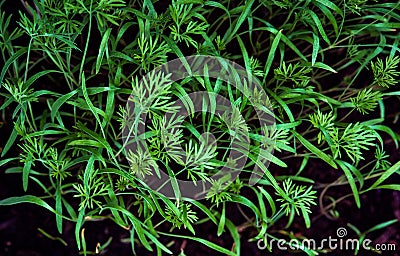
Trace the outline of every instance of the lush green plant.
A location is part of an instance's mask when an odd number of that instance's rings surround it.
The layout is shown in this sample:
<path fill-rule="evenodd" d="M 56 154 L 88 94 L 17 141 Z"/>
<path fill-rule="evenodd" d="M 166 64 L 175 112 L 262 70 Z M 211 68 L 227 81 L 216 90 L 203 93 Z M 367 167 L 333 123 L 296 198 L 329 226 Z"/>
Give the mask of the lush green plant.
<path fill-rule="evenodd" d="M 357 207 L 362 207 L 359 196 L 377 188 L 400 190 L 399 184 L 385 184 L 389 177 L 399 174 L 400 162 L 393 164 L 385 153 L 387 134 L 397 148 L 399 135 L 384 122 L 388 114 L 386 100 L 400 96 L 396 83 L 399 78 L 400 5 L 397 1 L 333 0 L 294 1 L 290 0 L 231 1 L 173 0 L 170 4 L 162 1 L 82 0 L 36 0 L 17 13 L 9 13 L 5 8 L 0 15 L 0 46 L 4 63 L 0 74 L 3 120 L 12 129 L 11 133 L 1 132 L 6 141 L 2 148 L 0 166 L 5 166 L 7 173 L 21 176 L 25 196 L 1 199 L 0 206 L 32 202 L 54 213 L 57 229 L 62 234 L 64 221 L 76 222 L 75 235 L 78 249 L 86 254 L 95 249 L 87 247 L 84 229 L 85 221 L 111 219 L 128 234 L 134 253 L 140 245 L 151 251 L 172 253 L 167 243 L 161 242 L 160 238 L 194 240 L 226 255 L 243 255 L 238 227 L 230 220 L 227 205 L 234 204 L 252 211 L 249 226 L 255 231 L 253 240 L 273 236 L 276 222 L 286 222 L 285 230 L 289 232 L 296 215 L 301 216 L 307 227 L 312 227 L 310 215 L 315 209 L 317 194 L 322 199 L 328 198 L 326 189 L 318 193 L 320 181 L 304 174 L 311 162 L 320 163 L 341 178 L 324 186 L 349 185 Z M 255 102 L 261 92 L 254 91 L 246 95 L 224 81 L 199 76 L 173 82 L 167 74 L 161 76 L 154 73 L 148 83 L 141 82 L 141 76 L 169 60 L 188 55 L 205 55 L 222 57 L 237 62 L 260 81 L 271 102 L 276 128 L 272 130 L 255 125 Z M 152 190 L 140 179 L 159 167 L 170 175 L 191 181 L 205 180 L 228 162 L 234 165 L 235 160 L 228 157 L 230 135 L 243 128 L 250 135 L 248 158 L 243 171 L 233 183 L 224 178 L 213 181 L 205 200 L 197 201 L 178 197 L 170 199 Z M 186 96 L 199 91 L 217 93 L 230 101 L 239 110 L 228 117 L 219 116 L 211 103 L 212 99 L 201 99 L 203 110 L 186 118 L 173 115 L 167 120 L 165 113 L 175 113 L 176 109 L 169 102 L 174 99 L 185 99 L 189 108 L 193 103 Z M 134 95 L 131 101 L 149 116 L 144 138 L 149 150 L 124 151 L 121 128 L 135 124 L 126 108 L 129 95 Z M 216 226 L 218 236 L 227 231 L 232 237 L 235 246 L 225 248 L 201 237 L 196 231 L 205 222 Z M 249 174 L 255 168 L 261 169 L 263 174 L 256 187 L 249 184 Z M 349 196 L 345 195 L 327 206 L 318 205 L 326 213 L 338 218 L 333 206 Z M 275 156 L 262 149 L 264 145 L 271 145 L 272 138 Z M 32 182 L 40 186 L 41 192 L 31 193 Z M 300 167 L 293 167 L 288 159 L 300 159 Z M 188 229 L 192 235 L 184 235 L 175 229 Z M 213 134 L 215 141 L 209 144 L 212 138 L 200 134 Z M 367 156 L 368 149 L 376 152 L 374 156 Z M 258 156 L 271 162 L 270 168 Z M 160 225 L 168 222 L 169 229 L 165 230 Z M 304 249 L 311 256 L 318 251 Z"/>

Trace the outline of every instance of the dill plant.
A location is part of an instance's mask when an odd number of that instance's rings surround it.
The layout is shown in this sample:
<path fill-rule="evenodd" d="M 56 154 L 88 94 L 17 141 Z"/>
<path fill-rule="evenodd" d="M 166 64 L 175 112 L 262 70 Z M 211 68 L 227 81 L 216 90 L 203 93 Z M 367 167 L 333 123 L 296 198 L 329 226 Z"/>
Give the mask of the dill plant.
<path fill-rule="evenodd" d="M 170 2 L 156 1 L 104 0 L 28 1 L 13 14 L 5 7 L 8 3 L 2 0 L 0 16 L 0 42 L 2 65 L 0 79 L 2 137 L 0 165 L 7 175 L 19 175 L 25 195 L 0 199 L 0 207 L 23 203 L 34 203 L 53 213 L 58 232 L 65 236 L 65 221 L 74 223 L 76 245 L 68 245 L 68 250 L 88 254 L 95 253 L 95 246 L 86 242 L 88 233 L 83 232 L 86 222 L 110 219 L 119 226 L 131 245 L 133 253 L 142 255 L 147 251 L 157 255 L 177 253 L 170 243 L 189 240 L 198 246 L 205 246 L 224 255 L 245 255 L 240 243 L 272 236 L 277 232 L 288 235 L 299 215 L 307 228 L 312 228 L 312 216 L 318 212 L 317 205 L 332 217 L 341 216 L 333 207 L 344 198 L 331 198 L 331 205 L 320 205 L 328 197 L 325 190 L 321 192 L 309 166 L 315 162 L 340 175 L 344 185 L 349 186 L 356 205 L 362 209 L 360 195 L 381 188 L 399 190 L 399 184 L 386 184 L 389 178 L 398 174 L 400 164 L 392 161 L 386 153 L 385 135 L 397 149 L 399 134 L 385 123 L 391 110 L 387 103 L 388 98 L 398 100 L 400 7 L 398 2 L 320 0 L 306 1 L 278 0 L 222 1 L 174 0 Z M 150 80 L 140 82 L 140 77 L 171 59 L 181 58 L 187 55 L 205 55 L 222 57 L 237 62 L 261 82 L 262 88 L 270 99 L 276 126 L 275 130 L 254 126 L 255 108 L 264 106 L 258 90 L 245 95 L 223 81 L 201 77 L 172 82 L 169 76 L 153 74 Z M 224 164 L 235 165 L 235 161 L 224 154 L 229 147 L 228 137 L 234 127 L 247 127 L 250 135 L 248 158 L 241 175 L 232 182 L 226 176 L 214 181 L 204 200 L 198 201 L 182 198 L 169 198 L 150 189 L 140 178 L 160 166 L 171 175 L 181 175 L 189 181 L 205 180 Z M 176 110 L 169 102 L 173 99 L 186 99 L 187 106 L 194 104 L 185 96 L 198 91 L 213 92 L 226 98 L 239 110 L 230 116 L 217 115 L 209 111 L 210 100 L 200 100 L 204 110 L 186 119 L 175 115 Z M 149 143 L 148 150 L 124 151 L 121 128 L 134 123 L 125 108 L 128 99 L 150 116 L 144 139 Z M 214 237 L 228 232 L 234 243 L 224 246 L 208 240 L 201 232 L 202 225 L 215 226 Z M 239 212 L 252 236 L 244 238 L 237 223 L 231 222 L 230 204 L 251 213 Z M 254 167 L 261 169 L 260 179 L 257 185 L 249 185 L 249 174 Z M 261 148 L 270 146 L 273 139 L 274 156 Z M 302 248 L 309 255 L 316 255 L 318 250 Z M 300 167 L 293 167 L 290 159 L 300 160 Z M 98 253 L 107 252 L 108 242 Z M 395 223 L 387 222 L 376 230 Z M 376 153 L 372 156 L 365 154 L 371 150 Z M 200 136 L 211 133 L 214 138 Z M 34 183 L 41 189 L 31 189 Z M 272 162 L 268 168 L 264 160 Z M 173 114 L 167 120 L 165 113 Z"/>

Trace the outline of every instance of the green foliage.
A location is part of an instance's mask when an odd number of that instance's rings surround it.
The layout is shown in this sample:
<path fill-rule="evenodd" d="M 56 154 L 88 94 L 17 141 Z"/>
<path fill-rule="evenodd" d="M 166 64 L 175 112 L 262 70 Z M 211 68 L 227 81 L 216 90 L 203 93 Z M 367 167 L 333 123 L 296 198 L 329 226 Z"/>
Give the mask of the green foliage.
<path fill-rule="evenodd" d="M 382 61 L 382 59 L 377 59 L 377 61 L 371 63 L 372 70 L 374 75 L 374 80 L 373 84 L 376 85 L 383 87 L 389 87 L 394 85 L 397 84 L 398 77 L 400 76 L 399 66 L 398 66 L 400 62 L 400 57 L 398 56 L 394 56 L 396 57 L 386 57 L 385 62 Z"/>
<path fill-rule="evenodd" d="M 107 195 L 108 186 L 103 181 L 102 177 L 96 177 L 98 170 L 96 170 L 82 178 L 82 175 L 79 180 L 82 180 L 83 184 L 74 184 L 72 185 L 78 194 L 73 196 L 81 198 L 80 206 L 78 210 L 81 210 L 86 208 L 93 209 L 96 204 L 100 208 L 102 204 L 98 199 L 94 199 L 98 197 L 102 198 Z"/>
<path fill-rule="evenodd" d="M 363 5 L 367 3 L 367 0 L 349 0 L 351 1 L 347 1 L 345 5 L 351 12 L 356 14 L 361 15 L 360 12 L 361 11 L 363 10 Z"/>
<path fill-rule="evenodd" d="M 278 198 L 277 201 L 282 202 L 281 207 L 285 211 L 286 215 L 292 214 L 296 213 L 298 215 L 302 215 L 308 227 L 310 226 L 309 213 L 311 213 L 310 207 L 317 204 L 314 200 L 318 197 L 315 196 L 316 192 L 312 190 L 312 186 L 307 187 L 305 186 L 299 186 L 293 183 L 291 179 L 288 179 L 283 182 L 283 190 L 285 194 L 282 198 Z"/>
<path fill-rule="evenodd" d="M 378 103 L 382 98 L 382 94 L 378 91 L 373 91 L 373 89 L 372 88 L 366 89 L 368 88 L 364 88 L 364 89 L 358 92 L 356 97 L 350 98 L 350 99 L 354 106 L 357 110 L 358 111 L 363 114 L 367 114 L 371 111 L 372 111 L 377 107 Z"/>
<path fill-rule="evenodd" d="M 197 221 L 198 217 L 196 216 L 196 212 L 190 209 L 190 205 L 183 202 L 181 202 L 177 208 L 179 210 L 179 214 L 177 215 L 171 208 L 167 207 L 165 211 L 166 216 L 165 220 L 173 224 L 172 229 L 176 227 L 180 229 L 182 225 L 186 228 L 191 227 L 191 224 Z"/>
<path fill-rule="evenodd" d="M 168 106 L 168 101 L 171 97 L 170 94 L 170 90 L 172 82 L 169 80 L 170 74 L 166 75 L 160 72 L 156 73 L 155 71 L 151 71 L 148 79 L 144 79 L 139 81 L 137 76 L 132 83 L 132 95 L 134 95 L 130 100 L 139 108 L 141 112 L 145 113 L 150 112 L 160 111 L 167 112 L 175 110 L 167 107 L 172 104 L 170 102 Z"/>
<path fill-rule="evenodd" d="M 317 111 L 317 112 L 311 115 L 310 116 L 310 120 L 314 127 L 319 129 L 320 131 L 318 134 L 318 143 L 322 143 L 323 139 L 328 139 L 329 135 L 329 132 L 333 132 L 334 130 L 334 123 L 335 117 L 333 113 L 331 112 L 324 114 L 318 110 Z"/>
<path fill-rule="evenodd" d="M 376 135 L 374 131 L 370 129 L 359 123 L 350 124 L 344 129 L 335 128 L 331 134 L 333 145 L 332 149 L 334 158 L 341 157 L 342 149 L 353 162 L 357 163 L 361 160 L 364 159 L 362 155 L 362 150 L 368 150 L 368 146 L 375 146 Z"/>
<path fill-rule="evenodd" d="M 178 3 L 180 1 L 173 0 L 171 5 L 170 5 L 169 9 L 173 24 L 169 26 L 173 40 L 180 42 L 182 41 L 186 43 L 186 46 L 193 45 L 191 46 L 197 47 L 197 41 L 192 36 L 197 35 L 205 34 L 208 25 L 205 18 L 195 10 L 193 10 L 193 4 Z M 195 18 L 201 21 L 194 21 L 194 17 Z"/>
<path fill-rule="evenodd" d="M 143 150 L 141 147 L 138 147 L 137 151 L 135 152 L 130 151 L 127 155 L 127 158 L 130 163 L 130 171 L 134 174 L 142 176 L 140 177 L 144 177 L 147 175 L 152 175 L 154 171 L 154 170 L 158 170 L 156 162 L 154 160 L 148 151 Z"/>
<path fill-rule="evenodd" d="M 137 60 L 141 65 L 141 66 L 145 72 L 149 71 L 153 68 L 166 62 L 166 55 L 170 50 L 169 46 L 158 36 L 154 37 L 148 37 L 144 34 L 147 32 L 142 32 L 139 38 L 137 43 L 140 51 L 139 53 L 133 55 L 133 58 Z"/>
<path fill-rule="evenodd" d="M 132 251 L 146 249 L 155 254 L 184 254 L 184 249 L 174 252 L 172 244 L 193 241 L 225 255 L 244 255 L 240 242 L 280 234 L 292 234 L 297 215 L 303 219 L 307 228 L 313 228 L 313 217 L 321 213 L 341 218 L 336 205 L 351 197 L 362 210 L 361 195 L 375 189 L 399 189 L 399 184 L 387 184 L 392 176 L 398 175 L 399 162 L 388 154 L 396 150 L 400 136 L 392 124 L 398 116 L 399 43 L 400 5 L 398 1 L 332 0 L 299 1 L 285 0 L 216 1 L 176 0 L 171 2 L 142 0 L 46 0 L 42 1 L 23 1 L 25 8 L 13 13 L 5 6 L 9 1 L 0 2 L 0 47 L 1 51 L 0 96 L 1 166 L 6 174 L 20 177 L 26 195 L 1 199 L 0 207 L 31 202 L 54 213 L 57 229 L 64 235 L 63 222 L 75 223 L 76 246 L 82 254 L 91 254 L 85 237 L 94 235 L 85 229 L 86 222 L 108 219 L 120 226 L 123 240 L 131 243 Z M 210 66 L 200 67 L 204 74 L 175 81 L 170 73 L 153 70 L 170 60 L 198 54 L 225 58 L 243 66 L 261 86 L 255 89 L 240 73 L 230 72 L 241 85 L 237 88 L 222 79 L 207 77 L 208 72 L 219 73 Z M 210 188 L 201 202 L 180 197 L 179 187 L 174 187 L 176 198 L 168 198 L 152 189 L 142 180 L 146 176 L 160 177 L 161 172 L 190 183 L 209 182 Z M 241 158 L 229 155 L 234 139 L 238 140 L 236 149 L 246 159 L 239 177 L 229 173 L 214 177 L 223 166 L 234 169 Z M 349 188 L 330 194 L 318 184 L 321 170 L 330 182 L 326 187 L 334 187 L 336 178 Z M 216 100 L 217 93 L 233 106 L 229 111 Z M 205 90 L 210 97 L 191 98 L 187 95 Z M 202 225 L 215 226 L 215 231 L 202 235 Z M 221 247 L 213 236 L 229 237 Z M 310 255 L 327 251 L 301 248 Z M 110 239 L 101 249 L 119 241 Z M 179 107 L 172 104 L 176 99 L 184 104 Z M 232 217 L 243 219 L 241 227 Z M 46 237 L 63 241 L 48 234 L 41 230 Z M 251 182 L 255 173 L 258 179 L 256 185 Z M 135 128 L 145 126 L 141 135 Z M 372 230 L 394 223 L 386 222 Z M 194 105 L 202 107 L 194 114 Z M 268 123 L 260 126 L 259 118 Z M 131 145 L 126 137 L 135 138 Z"/>
<path fill-rule="evenodd" d="M 311 71 L 311 68 L 307 67 L 301 67 L 299 63 L 293 64 L 295 65 L 289 64 L 286 66 L 285 62 L 282 62 L 282 65 L 278 68 L 274 70 L 275 79 L 279 80 L 280 81 L 286 82 L 290 81 L 293 82 L 296 87 L 304 87 L 309 83 L 310 77 L 306 75 Z"/>
<path fill-rule="evenodd" d="M 228 179 L 229 181 L 230 177 L 229 174 L 228 175 L 216 180 L 211 180 L 212 185 L 210 189 L 207 193 L 207 199 L 210 199 L 211 202 L 216 204 L 217 205 L 223 202 L 226 202 L 231 200 L 231 195 L 228 189 L 229 185 Z"/>

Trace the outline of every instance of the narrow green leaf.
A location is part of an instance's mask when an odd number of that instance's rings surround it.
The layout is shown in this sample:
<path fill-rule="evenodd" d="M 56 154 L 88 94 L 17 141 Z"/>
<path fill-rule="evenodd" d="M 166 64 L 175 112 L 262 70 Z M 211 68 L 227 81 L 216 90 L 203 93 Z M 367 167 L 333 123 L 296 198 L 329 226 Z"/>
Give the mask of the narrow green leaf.
<path fill-rule="evenodd" d="M 326 162 L 334 168 L 337 169 L 337 166 L 332 157 L 326 154 L 312 144 L 298 133 L 294 131 L 292 131 L 292 132 L 300 142 L 301 143 L 309 150 L 318 157 Z"/>
<path fill-rule="evenodd" d="M 282 34 L 282 30 L 280 30 L 276 35 L 272 43 L 268 56 L 264 69 L 264 75 L 263 84 L 264 84 L 269 71 L 272 65 L 272 63 L 274 59 L 276 50 L 279 44 Z"/>
<path fill-rule="evenodd" d="M 14 128 L 6 143 L 6 144 L 3 149 L 1 153 L 1 157 L 5 157 L 4 156 L 9 150 L 14 143 L 16 139 L 18 134 L 16 129 Z M 22 119 L 23 115 L 21 112 L 21 114 L 18 118 L 16 123 L 19 125 Z"/>
<path fill-rule="evenodd" d="M 392 140 L 395 144 L 396 148 L 398 148 L 398 140 L 396 134 L 392 129 L 387 126 L 383 125 L 371 125 L 370 127 L 371 129 L 380 131 L 385 132 L 390 136 L 391 136 Z"/>
<path fill-rule="evenodd" d="M 269 161 L 281 167 L 286 168 L 287 166 L 287 164 L 269 152 L 268 150 L 260 149 L 259 151 L 259 155 L 264 159 Z"/>
<path fill-rule="evenodd" d="M 238 229 L 234 223 L 233 223 L 228 219 L 226 219 L 226 226 L 230 233 L 233 239 L 234 243 L 234 249 L 236 252 L 236 256 L 240 256 L 241 254 L 241 247 L 240 236 L 238 230 Z"/>
<path fill-rule="evenodd" d="M 376 188 L 380 189 L 387 189 L 400 191 L 400 184 L 389 184 L 387 185 L 381 185 Z"/>
<path fill-rule="evenodd" d="M 150 0 L 144 0 L 144 7 L 148 7 L 146 8 L 150 11 L 149 12 L 150 17 L 155 17 L 156 14 L 157 16 L 157 14 L 152 1 Z"/>
<path fill-rule="evenodd" d="M 159 248 L 165 252 L 172 255 L 173 253 L 163 244 L 154 236 L 151 234 L 152 233 L 146 232 L 146 234 L 149 238 L 157 247 L 158 250 Z"/>
<path fill-rule="evenodd" d="M 23 188 L 26 193 L 28 187 L 29 175 L 32 163 L 33 162 L 31 156 L 29 155 L 24 164 L 23 171 L 22 179 L 23 181 Z"/>
<path fill-rule="evenodd" d="M 400 221 L 398 219 L 394 219 L 392 220 L 386 221 L 377 225 L 376 225 L 364 232 L 365 233 L 367 234 L 368 233 L 378 230 L 385 228 L 398 222 Z"/>
<path fill-rule="evenodd" d="M 230 22 L 230 18 L 231 19 L 229 10 L 223 5 L 221 3 L 214 1 L 206 1 L 204 2 L 202 1 L 205 6 L 209 6 L 221 9 L 222 10 L 223 10 L 229 19 Z"/>
<path fill-rule="evenodd" d="M 313 35 L 313 47 L 312 56 L 311 65 L 314 66 L 316 61 L 319 49 L 319 38 L 314 32 Z"/>
<path fill-rule="evenodd" d="M 58 113 L 60 107 L 69 99 L 77 93 L 77 90 L 74 90 L 62 96 L 56 100 L 53 104 L 51 108 L 51 117 L 53 123 L 55 117 Z"/>
<path fill-rule="evenodd" d="M 101 41 L 99 49 L 99 52 L 97 56 L 96 65 L 96 69 L 95 73 L 98 74 L 103 60 L 104 54 L 106 52 L 109 38 L 111 33 L 111 28 L 108 28 L 104 34 Z"/>
<path fill-rule="evenodd" d="M 84 73 L 82 73 L 82 90 L 85 101 L 90 110 L 94 116 L 101 129 L 101 131 L 104 139 L 106 137 L 105 134 L 105 133 L 101 124 L 100 118 L 98 114 L 98 108 L 95 107 L 89 98 L 87 91 L 86 85 L 86 81 Z"/>
<path fill-rule="evenodd" d="M 0 74 L 0 88 L 1 88 L 3 81 L 5 75 L 9 67 L 14 61 L 27 52 L 27 50 L 26 48 L 22 48 L 16 52 L 5 62 Z"/>
<path fill-rule="evenodd" d="M 231 201 L 234 202 L 241 204 L 247 207 L 253 211 L 255 215 L 256 218 L 258 219 L 260 215 L 260 212 L 257 206 L 251 201 L 247 198 L 243 196 L 239 195 L 231 195 Z"/>
<path fill-rule="evenodd" d="M 60 234 L 62 233 L 62 203 L 61 186 L 61 182 L 58 182 L 58 184 L 56 188 L 56 210 L 58 214 L 56 216 L 56 222 L 57 228 Z"/>
<path fill-rule="evenodd" d="M 25 86 L 28 87 L 32 84 L 38 79 L 41 77 L 50 73 L 61 73 L 60 71 L 56 70 L 45 70 L 40 72 L 39 72 L 33 75 L 25 82 Z"/>
<path fill-rule="evenodd" d="M 224 37 L 225 42 L 229 42 L 236 34 L 240 27 L 249 15 L 251 11 L 251 8 L 255 1 L 256 0 L 250 0 L 245 2 L 244 10 L 241 13 L 235 24 L 235 26 L 232 31 L 230 31 L 228 30 Z M 228 34 L 229 32 L 229 36 Z"/>
<path fill-rule="evenodd" d="M 319 18 L 316 13 L 310 10 L 307 10 L 307 11 L 310 15 L 318 29 L 318 30 L 320 33 L 325 42 L 329 45 L 331 45 L 331 43 L 327 35 L 326 34 L 322 24 L 321 25 L 321 20 L 320 22 Z"/>
<path fill-rule="evenodd" d="M 326 64 L 325 64 L 321 62 L 315 62 L 312 66 L 310 62 L 308 62 L 303 64 L 306 66 L 307 66 L 323 69 L 333 73 L 337 73 L 338 72 L 331 67 Z"/>
<path fill-rule="evenodd" d="M 327 0 L 314 0 L 317 2 L 321 3 L 322 5 L 327 7 L 333 10 L 334 11 L 338 14 L 342 16 L 343 16 L 343 12 L 342 11 L 336 4 L 331 1 Z"/>
<path fill-rule="evenodd" d="M 275 215 L 276 211 L 276 207 L 275 202 L 269 193 L 262 187 L 258 186 L 258 188 L 262 194 L 266 197 L 268 201 L 272 211 L 271 216 Z"/>
<path fill-rule="evenodd" d="M 326 5 L 316 3 L 315 5 L 320 9 L 329 20 L 332 25 L 336 36 L 339 36 L 339 30 L 335 16 L 332 13 L 329 9 L 324 6 Z"/>
<path fill-rule="evenodd" d="M 80 237 L 81 227 L 83 226 L 85 214 L 85 209 L 82 209 L 81 211 L 80 209 L 77 220 L 75 227 L 75 238 L 77 245 L 77 246 L 80 251 L 81 247 L 81 241 Z"/>
<path fill-rule="evenodd" d="M 252 187 L 257 196 L 258 202 L 259 207 L 261 215 L 260 217 L 259 224 L 258 222 L 257 225 L 259 226 L 261 222 L 261 229 L 257 237 L 261 237 L 266 234 L 267 229 L 267 225 L 268 221 L 267 212 L 264 201 L 263 196 L 263 194 L 259 192 L 259 191 Z"/>
<path fill-rule="evenodd" d="M 224 202 L 223 205 L 223 206 L 221 214 L 220 219 L 218 226 L 217 235 L 219 236 L 223 233 L 225 225 L 226 215 L 225 217 L 225 213 L 226 207 Z"/>
<path fill-rule="evenodd" d="M 56 212 L 52 207 L 43 200 L 38 197 L 31 195 L 23 195 L 25 196 L 16 197 L 12 197 L 1 200 L 0 201 L 0 206 L 7 206 L 24 203 L 30 203 L 38 205 L 54 213 Z"/>
<path fill-rule="evenodd" d="M 5 159 L 0 161 L 0 166 L 2 166 L 8 163 L 9 162 L 16 160 L 20 159 L 18 158 L 20 157 L 13 157 L 15 158 L 11 158 Z"/>
<path fill-rule="evenodd" d="M 295 123 L 296 122 L 292 113 L 290 109 L 284 101 L 273 91 L 268 88 L 266 88 L 266 90 L 268 93 L 270 95 L 281 105 L 289 119 L 291 123 Z M 280 121 L 277 117 L 276 119 L 279 121 Z"/>
<path fill-rule="evenodd" d="M 339 160 L 336 160 L 336 161 L 344 172 L 347 179 L 349 183 L 354 196 L 357 207 L 359 208 L 361 207 L 359 195 L 358 189 L 355 181 L 353 177 L 352 173 L 348 168 L 343 161 Z"/>
<path fill-rule="evenodd" d="M 206 207 L 206 206 L 195 200 L 189 200 L 188 198 L 188 202 L 189 201 L 198 208 L 205 213 L 210 220 L 215 224 L 217 224 L 217 220 L 213 213 Z"/>
<path fill-rule="evenodd" d="M 373 189 L 377 187 L 381 184 L 393 174 L 400 170 L 400 165 L 400 161 L 399 161 L 382 174 L 379 178 L 368 190 L 369 190 Z"/>
<path fill-rule="evenodd" d="M 61 196 L 62 202 L 71 218 L 72 219 L 76 220 L 77 218 L 77 216 L 75 210 L 70 204 L 67 200 L 62 197 Z"/>
<path fill-rule="evenodd" d="M 104 146 L 100 143 L 97 141 L 86 139 L 87 140 L 81 139 L 83 140 L 76 140 L 72 141 L 67 144 L 69 146 L 86 146 L 100 148 L 104 148 Z"/>
<path fill-rule="evenodd" d="M 310 229 L 311 224 L 311 220 L 310 219 L 309 214 L 305 208 L 301 207 L 301 212 L 302 212 L 301 216 L 302 215 L 306 225 L 307 230 L 309 227 Z"/>

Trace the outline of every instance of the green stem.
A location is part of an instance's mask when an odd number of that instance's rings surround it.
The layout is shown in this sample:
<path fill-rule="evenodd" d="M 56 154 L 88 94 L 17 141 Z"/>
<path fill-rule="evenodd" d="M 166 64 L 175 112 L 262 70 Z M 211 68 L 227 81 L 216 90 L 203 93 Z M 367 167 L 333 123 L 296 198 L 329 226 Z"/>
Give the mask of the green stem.
<path fill-rule="evenodd" d="M 90 7 L 89 11 L 88 9 L 89 17 L 89 21 L 88 34 L 86 43 L 83 56 L 82 58 L 81 67 L 80 65 L 79 80 L 78 84 L 79 86 L 82 82 L 82 75 L 85 62 L 87 53 L 90 40 L 92 27 L 92 16 L 93 12 L 92 10 L 93 4 L 93 0 L 91 0 Z"/>

